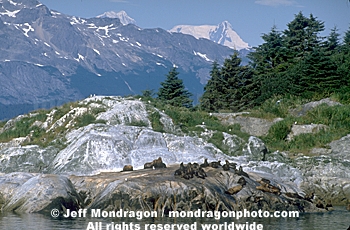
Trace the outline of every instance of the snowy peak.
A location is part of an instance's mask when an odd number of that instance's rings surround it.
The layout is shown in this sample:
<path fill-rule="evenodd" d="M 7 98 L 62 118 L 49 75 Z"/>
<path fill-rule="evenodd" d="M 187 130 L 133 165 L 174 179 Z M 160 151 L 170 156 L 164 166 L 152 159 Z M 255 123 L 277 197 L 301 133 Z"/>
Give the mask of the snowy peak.
<path fill-rule="evenodd" d="M 132 24 L 136 24 L 136 21 L 134 19 L 127 15 L 128 14 L 124 11 L 121 11 L 117 13 L 113 11 L 108 11 L 96 17 L 99 18 L 118 18 L 123 25 Z"/>
<path fill-rule="evenodd" d="M 193 36 L 197 38 L 197 39 L 201 38 L 205 38 L 215 42 L 222 45 L 227 46 L 233 49 L 237 50 L 246 49 L 250 48 L 248 43 L 244 42 L 240 37 L 233 29 L 231 24 L 227 21 L 224 21 L 216 26 L 208 25 L 195 26 L 187 25 L 180 25 L 176 26 L 169 31 L 174 32 L 188 34 Z"/>

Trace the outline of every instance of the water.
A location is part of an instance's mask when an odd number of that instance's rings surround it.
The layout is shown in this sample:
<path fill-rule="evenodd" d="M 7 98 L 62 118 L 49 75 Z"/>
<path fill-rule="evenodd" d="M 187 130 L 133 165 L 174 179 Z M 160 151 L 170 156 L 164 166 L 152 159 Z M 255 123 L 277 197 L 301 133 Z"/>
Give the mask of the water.
<path fill-rule="evenodd" d="M 278 219 L 274 218 L 262 219 L 255 218 L 241 219 L 238 221 L 234 219 L 226 219 L 216 220 L 212 218 L 208 219 L 181 218 L 175 219 L 166 218 L 148 219 L 137 220 L 136 218 L 124 220 L 124 226 L 119 229 L 115 229 L 115 224 L 122 226 L 122 221 L 117 218 L 108 218 L 104 219 L 100 218 L 95 218 L 55 219 L 51 217 L 40 214 L 26 214 L 0 213 L 0 230 L 80 230 L 138 230 L 136 225 L 140 226 L 140 230 L 145 230 L 148 223 L 147 230 L 162 230 L 158 228 L 159 224 L 165 229 L 165 224 L 188 224 L 188 228 L 183 227 L 181 230 L 202 230 L 202 224 L 223 224 L 226 222 L 228 226 L 233 222 L 243 224 L 249 223 L 248 227 L 245 226 L 242 230 L 251 230 L 258 229 L 256 225 L 261 224 L 264 230 L 331 230 L 347 230 L 350 225 L 350 212 L 346 211 L 344 207 L 336 207 L 334 211 L 323 213 L 314 213 L 300 214 L 299 218 L 282 218 Z M 237 227 L 229 229 L 222 225 L 221 230 L 237 230 Z M 151 229 L 150 224 L 157 224 L 156 229 Z M 107 224 L 113 223 L 114 229 L 110 225 L 107 229 Z M 175 225 L 174 228 L 169 230 L 179 230 Z M 213 228 L 209 230 L 220 230 L 220 228 Z M 102 228 L 99 228 L 100 221 Z M 253 221 L 257 224 L 252 225 Z M 97 221 L 97 226 L 94 225 Z M 133 223 L 132 228 L 130 223 Z"/>

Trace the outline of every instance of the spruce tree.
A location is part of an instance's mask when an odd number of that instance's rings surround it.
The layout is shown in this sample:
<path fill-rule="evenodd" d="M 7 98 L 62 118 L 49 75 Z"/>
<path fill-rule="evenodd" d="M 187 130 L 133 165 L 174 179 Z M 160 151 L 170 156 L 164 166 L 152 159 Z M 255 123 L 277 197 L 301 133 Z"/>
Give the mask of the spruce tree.
<path fill-rule="evenodd" d="M 224 109 L 232 111 L 238 111 L 244 109 L 252 103 L 251 99 L 253 99 L 253 94 L 256 90 L 252 88 L 253 84 L 252 74 L 250 68 L 245 66 L 241 66 L 241 60 L 238 56 L 238 52 L 235 52 L 231 57 L 225 60 L 220 72 L 223 80 L 223 93 L 222 97 Z"/>
<path fill-rule="evenodd" d="M 336 26 L 331 30 L 331 31 L 329 35 L 325 44 L 325 46 L 326 50 L 332 54 L 339 51 L 340 46 L 339 42 L 339 38 L 340 34 L 339 35 L 338 30 Z"/>
<path fill-rule="evenodd" d="M 320 21 L 315 17 L 311 14 L 309 18 L 306 17 L 300 12 L 296 15 L 294 20 L 287 24 L 288 29 L 283 32 L 284 34 L 285 45 L 289 52 L 289 57 L 292 58 L 296 57 L 301 58 L 307 55 L 308 52 L 312 52 L 313 49 L 320 46 L 323 38 L 319 36 L 320 32 L 324 31 L 324 22 Z"/>
<path fill-rule="evenodd" d="M 346 88 L 346 91 L 349 92 L 350 86 L 350 27 L 345 33 L 343 40 L 343 42 L 340 46 L 341 53 L 339 55 L 337 62 L 338 69 L 337 70 L 338 75 L 342 76 L 342 77 L 346 83 L 341 87 Z"/>
<path fill-rule="evenodd" d="M 250 53 L 248 56 L 252 61 L 254 69 L 259 73 L 266 73 L 266 71 L 273 71 L 277 68 L 280 68 L 280 65 L 285 63 L 286 57 L 283 41 L 282 37 L 281 32 L 277 31 L 276 26 L 273 26 L 271 30 L 268 34 L 264 34 L 260 37 L 264 40 L 264 43 L 255 48 L 255 52 Z"/>
<path fill-rule="evenodd" d="M 255 48 L 255 52 L 250 53 L 249 58 L 253 61 L 250 63 L 253 68 L 254 72 L 254 89 L 256 89 L 255 96 L 255 104 L 261 104 L 267 99 L 274 95 L 283 94 L 287 91 L 292 91 L 293 87 L 292 81 L 290 77 L 286 72 L 291 64 L 288 61 L 288 53 L 284 43 L 284 38 L 281 33 L 277 30 L 276 26 L 273 26 L 268 34 L 263 34 L 262 37 L 264 43 Z"/>
<path fill-rule="evenodd" d="M 168 74 L 166 79 L 165 81 L 160 83 L 162 87 L 159 89 L 158 96 L 159 99 L 169 104 L 174 106 L 185 107 L 192 107 L 192 103 L 193 101 L 189 98 L 193 95 L 187 90 L 186 90 L 184 85 L 182 79 L 179 79 L 177 75 L 179 74 L 176 67 L 173 67 Z"/>
<path fill-rule="evenodd" d="M 208 81 L 204 88 L 204 92 L 201 98 L 200 99 L 200 108 L 205 111 L 217 112 L 224 107 L 223 102 L 221 98 L 223 95 L 223 88 L 225 85 L 220 73 L 220 69 L 218 63 L 215 61 L 212 66 L 212 71 L 211 69 L 210 74 L 211 78 Z"/>

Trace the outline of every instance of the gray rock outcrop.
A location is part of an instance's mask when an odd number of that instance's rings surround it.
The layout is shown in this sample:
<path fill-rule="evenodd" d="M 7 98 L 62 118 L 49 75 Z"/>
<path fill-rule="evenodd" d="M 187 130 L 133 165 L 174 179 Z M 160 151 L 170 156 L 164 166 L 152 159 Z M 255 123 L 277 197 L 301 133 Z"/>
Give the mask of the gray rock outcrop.
<path fill-rule="evenodd" d="M 329 98 L 325 98 L 318 101 L 315 101 L 307 103 L 297 108 L 293 109 L 289 111 L 292 115 L 298 117 L 306 115 L 307 112 L 322 104 L 326 104 L 329 106 L 343 105 L 341 103 L 334 101 Z"/>
<path fill-rule="evenodd" d="M 332 157 L 336 157 L 336 158 L 345 160 L 350 161 L 350 147 L 349 149 L 350 143 L 350 134 L 349 134 L 346 136 L 341 138 L 341 139 L 334 141 L 332 141 L 329 145 L 331 149 L 331 153 Z"/>
<path fill-rule="evenodd" d="M 293 124 L 291 128 L 291 132 L 288 134 L 286 139 L 287 141 L 291 141 L 294 137 L 302 134 L 317 133 L 328 128 L 328 126 L 321 124 L 309 124 L 299 125 Z"/>
<path fill-rule="evenodd" d="M 68 178 L 64 176 L 45 174 L 12 173 L 0 176 L 0 187 L 2 188 L 0 192 L 0 209 L 3 211 L 12 211 L 20 213 L 45 212 L 49 212 L 54 208 L 55 208 L 62 212 L 67 209 L 76 210 L 80 208 L 83 202 L 80 197 L 76 192 L 74 186 Z"/>
<path fill-rule="evenodd" d="M 253 136 L 262 136 L 267 135 L 269 130 L 272 125 L 284 119 L 280 118 L 275 118 L 274 120 L 270 121 L 265 119 L 246 116 L 241 116 L 242 113 L 214 113 L 213 115 L 217 117 L 223 124 L 228 125 L 239 124 L 241 127 L 241 131 L 245 132 Z"/>

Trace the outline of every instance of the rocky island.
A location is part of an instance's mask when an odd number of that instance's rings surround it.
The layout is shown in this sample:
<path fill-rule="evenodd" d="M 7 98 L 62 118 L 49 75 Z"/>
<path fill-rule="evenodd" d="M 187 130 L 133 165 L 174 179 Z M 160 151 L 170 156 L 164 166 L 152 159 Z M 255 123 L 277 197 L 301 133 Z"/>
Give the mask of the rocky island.
<path fill-rule="evenodd" d="M 0 131 L 3 138 L 9 136 L 7 140 L 0 143 L 0 210 L 4 212 L 13 211 L 21 213 L 49 213 L 54 207 L 63 213 L 68 209 L 72 210 L 100 208 L 106 210 L 129 210 L 156 211 L 164 213 L 175 210 L 206 210 L 210 211 L 249 210 L 294 210 L 302 212 L 323 212 L 330 209 L 332 205 L 347 205 L 350 198 L 350 160 L 345 147 L 349 145 L 347 136 L 331 143 L 329 149 L 316 149 L 313 156 L 290 156 L 282 151 L 270 152 L 262 140 L 249 131 L 249 125 L 257 129 L 262 124 L 259 134 L 265 132 L 267 126 L 282 120 L 274 120 L 271 124 L 245 116 L 241 114 L 209 114 L 211 119 L 226 122 L 241 122 L 239 126 L 249 134 L 247 140 L 232 133 L 228 125 L 227 131 L 209 129 L 205 123 L 198 124 L 198 132 L 183 132 L 180 125 L 174 123 L 171 117 L 148 101 L 132 98 L 95 96 L 48 111 L 39 111 L 17 117 L 4 123 Z M 178 169 L 195 163 L 202 164 L 206 158 L 208 162 L 221 161 L 221 167 L 202 167 L 205 176 L 199 177 L 187 178 L 175 173 Z M 10 133 L 18 130 L 20 124 L 30 127 L 30 131 L 18 138 L 11 138 Z M 160 157 L 167 168 L 144 168 L 145 162 L 151 162 Z M 209 141 L 218 132 L 223 138 L 220 149 Z M 131 165 L 134 171 L 123 171 L 124 165 Z M 231 167 L 224 167 L 224 162 Z"/>

